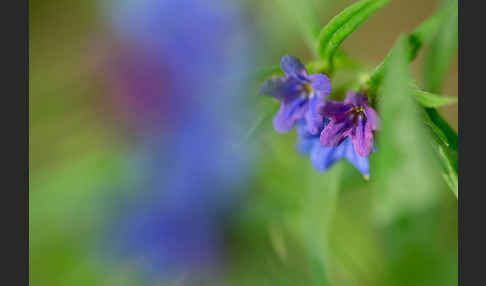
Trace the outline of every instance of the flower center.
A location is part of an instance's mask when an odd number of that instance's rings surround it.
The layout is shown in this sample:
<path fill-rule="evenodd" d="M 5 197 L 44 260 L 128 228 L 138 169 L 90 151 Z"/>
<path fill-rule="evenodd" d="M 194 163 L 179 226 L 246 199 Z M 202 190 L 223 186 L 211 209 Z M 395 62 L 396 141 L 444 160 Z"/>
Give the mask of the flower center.
<path fill-rule="evenodd" d="M 358 106 L 360 107 L 353 107 L 351 110 L 352 113 L 357 114 L 364 113 L 364 107 L 362 106 Z"/>
<path fill-rule="evenodd" d="M 366 117 L 363 106 L 356 106 L 352 108 L 348 111 L 349 117 L 349 118 L 355 122 L 358 120 L 363 119 L 361 118 Z"/>
<path fill-rule="evenodd" d="M 311 97 L 313 93 L 313 89 L 311 83 L 309 82 L 310 83 L 306 83 L 302 85 L 302 89 L 304 92 L 306 96 L 307 97 Z"/>

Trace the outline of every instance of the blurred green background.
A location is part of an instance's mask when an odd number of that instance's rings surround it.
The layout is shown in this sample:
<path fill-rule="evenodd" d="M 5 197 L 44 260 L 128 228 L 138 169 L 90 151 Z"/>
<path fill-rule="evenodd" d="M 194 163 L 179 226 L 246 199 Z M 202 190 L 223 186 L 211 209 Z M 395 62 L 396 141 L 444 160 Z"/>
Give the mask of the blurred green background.
<path fill-rule="evenodd" d="M 270 121 L 266 121 L 255 136 L 258 152 L 265 154 L 256 167 L 258 176 L 248 183 L 250 194 L 241 214 L 229 231 L 230 266 L 221 285 L 348 285 L 457 285 L 457 201 L 443 181 L 430 174 L 433 187 L 408 193 L 391 192 L 385 196 L 377 195 L 373 178 L 367 183 L 348 162 L 340 162 L 329 172 L 323 175 L 315 171 L 308 160 L 295 151 L 296 134 L 281 135 L 273 131 Z M 30 285 L 140 285 L 129 264 L 107 265 L 91 250 L 100 238 L 102 225 L 106 216 L 102 190 L 115 190 L 124 183 L 120 176 L 131 168 L 126 156 L 130 141 L 110 114 L 114 112 L 105 94 L 109 86 L 99 78 L 109 72 L 104 67 L 110 44 L 100 40 L 110 36 L 100 1 L 44 0 L 31 0 L 29 10 L 30 40 L 30 207 Z M 410 32 L 441 6 L 439 1 L 394 0 L 366 22 L 344 43 L 344 50 L 372 68 L 383 59 L 402 32 Z M 275 65 L 285 53 L 294 54 L 305 60 L 312 58 L 296 23 L 282 4 L 285 0 L 247 0 L 242 2 L 260 34 L 257 46 L 264 50 L 261 65 Z M 334 15 L 353 2 L 346 0 L 324 1 L 314 0 L 313 4 L 323 26 Z M 443 95 L 458 97 L 457 57 L 447 77 Z M 439 110 L 457 131 L 457 105 L 452 105 Z M 424 54 L 423 50 L 412 66 L 413 76 L 421 82 Z M 408 180 L 396 174 L 396 185 Z M 272 108 L 271 102 L 263 102 L 259 108 Z"/>

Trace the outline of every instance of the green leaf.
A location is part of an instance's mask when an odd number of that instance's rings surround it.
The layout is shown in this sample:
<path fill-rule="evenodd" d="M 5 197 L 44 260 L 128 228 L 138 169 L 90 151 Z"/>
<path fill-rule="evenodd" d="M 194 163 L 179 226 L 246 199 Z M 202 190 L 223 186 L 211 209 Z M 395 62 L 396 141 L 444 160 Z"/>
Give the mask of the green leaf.
<path fill-rule="evenodd" d="M 457 160 L 457 153 L 452 152 L 441 144 L 438 144 L 438 152 L 442 163 L 444 168 L 443 178 L 457 199 L 458 195 L 458 183 Z"/>
<path fill-rule="evenodd" d="M 432 92 L 441 92 L 445 77 L 451 65 L 452 61 L 457 54 L 458 38 L 458 5 L 457 1 L 452 1 L 450 10 L 448 10 L 446 16 L 442 22 L 439 30 L 436 34 L 426 54 L 424 68 L 424 81 L 426 90 Z"/>
<path fill-rule="evenodd" d="M 425 107 L 440 107 L 449 104 L 454 103 L 458 100 L 457 99 L 453 97 L 448 97 L 442 96 L 424 91 L 419 89 L 413 89 L 412 88 L 411 93 L 417 100 L 420 103 Z"/>
<path fill-rule="evenodd" d="M 330 69 L 332 69 L 332 59 L 335 53 L 343 41 L 365 21 L 368 17 L 388 3 L 388 0 L 363 0 L 348 7 L 335 17 L 320 31 L 317 44 L 317 50 L 321 58 L 330 65 Z"/>
<path fill-rule="evenodd" d="M 430 143 L 429 134 L 425 129 L 420 114 L 422 109 L 410 95 L 410 79 L 408 63 L 408 40 L 403 34 L 393 49 L 386 67 L 382 85 L 379 90 L 379 107 L 382 126 L 381 130 L 377 135 L 377 146 L 378 152 L 372 155 L 372 169 L 377 174 L 370 176 L 377 185 L 377 199 L 376 214 L 378 219 L 387 220 L 409 211 L 418 210 L 422 207 L 426 207 L 432 203 L 438 195 L 437 183 L 440 179 L 440 171 L 430 151 Z"/>
<path fill-rule="evenodd" d="M 457 152 L 458 148 L 458 138 L 457 134 L 452 127 L 448 124 L 446 120 L 442 118 L 442 117 L 436 109 L 432 108 L 426 108 L 425 110 L 428 115 L 431 122 L 439 129 L 440 129 L 447 139 L 448 145 L 447 143 L 447 147 Z"/>
<path fill-rule="evenodd" d="M 443 131 L 431 120 L 429 116 L 424 109 L 424 121 L 426 125 L 427 126 L 431 129 L 432 133 L 435 137 L 434 136 L 435 140 L 438 144 L 440 144 L 444 145 L 448 147 L 450 146 L 449 141 L 447 137 Z"/>
<path fill-rule="evenodd" d="M 445 6 L 424 22 L 413 32 L 407 37 L 407 51 L 408 61 L 411 62 L 416 58 L 418 52 L 423 45 L 431 41 L 434 36 L 440 28 L 444 20 L 453 8 L 455 7 L 451 4 Z M 376 90 L 380 84 L 384 74 L 384 69 L 391 56 L 391 50 L 383 61 L 377 66 L 370 76 L 366 83 L 367 87 L 373 90 Z M 372 92 L 369 94 L 373 97 L 377 92 Z"/>
<path fill-rule="evenodd" d="M 436 150 L 443 168 L 443 177 L 449 187 L 457 198 L 458 194 L 458 167 L 457 163 L 458 157 L 458 138 L 457 134 L 443 118 L 442 118 L 437 110 L 432 108 L 425 108 L 425 121 L 427 126 L 429 126 L 436 139 Z"/>

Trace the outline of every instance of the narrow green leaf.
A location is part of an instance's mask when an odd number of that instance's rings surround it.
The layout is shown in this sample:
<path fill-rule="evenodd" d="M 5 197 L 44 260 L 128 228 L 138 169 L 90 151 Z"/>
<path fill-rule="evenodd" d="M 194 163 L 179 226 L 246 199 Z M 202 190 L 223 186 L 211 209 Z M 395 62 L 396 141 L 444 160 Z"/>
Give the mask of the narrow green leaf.
<path fill-rule="evenodd" d="M 457 1 L 452 1 L 452 9 L 448 10 L 446 16 L 442 22 L 439 30 L 436 34 L 432 43 L 427 51 L 424 66 L 424 81 L 426 90 L 432 92 L 440 92 L 445 78 L 453 60 L 457 53 L 458 39 L 458 5 Z"/>
<path fill-rule="evenodd" d="M 433 108 L 426 108 L 424 117 L 426 125 L 429 126 L 436 139 L 436 150 L 443 169 L 443 177 L 449 187 L 457 198 L 458 192 L 458 167 L 457 163 L 458 157 L 458 138 L 457 134 L 443 118 L 442 118 L 437 110 Z"/>
<path fill-rule="evenodd" d="M 421 47 L 425 44 L 431 41 L 434 36 L 437 32 L 448 15 L 454 8 L 452 4 L 447 4 L 424 22 L 413 32 L 407 37 L 407 53 L 409 62 L 412 62 L 416 57 Z M 367 87 L 373 90 L 376 90 L 380 84 L 384 74 L 384 68 L 391 55 L 391 50 L 382 62 L 374 70 L 366 83 Z M 369 93 L 372 97 L 376 92 Z"/>
<path fill-rule="evenodd" d="M 413 89 L 412 88 L 411 93 L 417 100 L 420 103 L 425 107 L 430 107 L 434 108 L 443 106 L 449 104 L 454 103 L 458 100 L 456 98 L 452 97 L 441 96 L 436 94 L 431 93 L 418 89 Z"/>
<path fill-rule="evenodd" d="M 368 17 L 388 3 L 388 0 L 363 0 L 348 7 L 330 21 L 320 32 L 317 43 L 317 50 L 321 58 L 330 65 L 331 70 L 332 68 L 332 60 L 333 56 L 343 41 L 365 21 Z"/>
<path fill-rule="evenodd" d="M 430 120 L 436 127 L 436 128 L 440 129 L 447 139 L 448 144 L 447 148 L 448 147 L 454 151 L 458 152 L 458 138 L 457 134 L 452 127 L 448 124 L 446 120 L 442 118 L 442 117 L 436 109 L 432 108 L 426 108 L 425 110 L 428 115 Z"/>
<path fill-rule="evenodd" d="M 432 133 L 435 137 L 437 143 L 445 146 L 448 147 L 450 146 L 449 141 L 447 137 L 443 131 L 431 120 L 428 114 L 427 114 L 424 109 L 424 123 L 431 129 Z"/>
<path fill-rule="evenodd" d="M 442 145 L 438 143 L 438 151 L 444 170 L 443 177 L 446 183 L 454 194 L 457 199 L 458 196 L 458 182 L 457 159 L 457 153 L 453 152 Z"/>

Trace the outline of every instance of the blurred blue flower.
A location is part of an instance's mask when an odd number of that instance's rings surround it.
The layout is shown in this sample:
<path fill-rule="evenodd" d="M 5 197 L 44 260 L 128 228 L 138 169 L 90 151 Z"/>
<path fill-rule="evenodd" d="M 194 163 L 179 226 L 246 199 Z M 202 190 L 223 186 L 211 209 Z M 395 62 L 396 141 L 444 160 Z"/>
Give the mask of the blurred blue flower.
<path fill-rule="evenodd" d="M 173 122 L 178 122 L 183 114 L 191 112 L 196 108 L 205 108 L 210 105 L 219 104 L 223 101 L 232 99 L 240 93 L 226 92 L 234 89 L 234 78 L 250 64 L 249 41 L 245 41 L 246 32 L 239 7 L 231 2 L 220 0 L 141 0 L 137 1 L 127 0 L 107 0 L 106 10 L 112 25 L 114 33 L 117 39 L 115 48 L 118 53 L 110 71 L 114 73 L 115 82 L 118 87 L 114 92 L 129 105 L 130 113 L 137 112 L 132 118 L 138 120 L 154 129 L 161 128 L 175 128 Z"/>
<path fill-rule="evenodd" d="M 131 188 L 136 190 L 123 206 L 118 208 L 107 233 L 109 248 L 119 258 L 137 261 L 139 269 L 154 279 L 177 279 L 183 276 L 196 277 L 217 271 L 222 263 L 224 249 L 225 225 L 235 211 L 245 182 L 250 175 L 248 146 L 239 144 L 239 138 L 247 129 L 240 115 L 247 112 L 246 92 L 239 78 L 251 64 L 251 48 L 240 43 L 244 31 L 238 9 L 229 2 L 220 0 L 113 1 L 110 12 L 114 28 L 128 52 L 121 57 L 117 67 L 121 89 L 133 99 L 134 104 L 144 103 L 139 115 L 149 122 L 150 127 L 138 140 L 133 153 L 139 174 L 137 181 Z"/>
<path fill-rule="evenodd" d="M 367 178 L 370 174 L 368 157 L 363 157 L 357 154 L 354 148 L 350 138 L 345 139 L 342 143 L 335 147 L 327 147 L 322 145 L 319 140 L 320 134 L 313 135 L 308 132 L 305 127 L 304 122 L 300 121 L 297 128 L 299 137 L 298 138 L 297 147 L 300 152 L 305 155 L 310 154 L 311 162 L 315 169 L 321 172 L 325 172 L 337 162 L 342 159 L 345 158 L 362 174 Z M 330 123 L 327 118 L 324 124 L 326 126 Z"/>
<path fill-rule="evenodd" d="M 317 134 L 323 125 L 323 117 L 317 113 L 318 108 L 324 104 L 324 100 L 331 92 L 331 83 L 327 76 L 320 74 L 316 74 L 308 75 L 304 65 L 294 56 L 286 55 L 281 59 L 281 69 L 285 72 L 285 77 L 279 78 L 272 78 L 263 83 L 259 90 L 260 94 L 273 97 L 281 101 L 281 107 L 274 119 L 274 128 L 279 132 L 287 132 L 294 127 L 295 123 L 299 120 L 305 118 L 305 125 L 308 132 L 312 134 Z"/>

